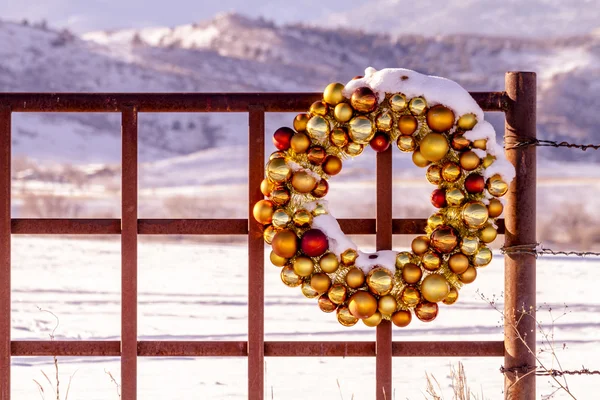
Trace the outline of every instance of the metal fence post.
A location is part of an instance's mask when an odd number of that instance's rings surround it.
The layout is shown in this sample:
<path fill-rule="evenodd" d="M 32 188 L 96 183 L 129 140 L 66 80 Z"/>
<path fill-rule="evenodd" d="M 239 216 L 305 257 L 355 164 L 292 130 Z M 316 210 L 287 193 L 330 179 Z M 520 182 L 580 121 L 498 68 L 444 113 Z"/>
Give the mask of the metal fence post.
<path fill-rule="evenodd" d="M 10 400 L 10 390 L 11 342 L 11 111 L 9 107 L 0 106 L 0 400 Z"/>

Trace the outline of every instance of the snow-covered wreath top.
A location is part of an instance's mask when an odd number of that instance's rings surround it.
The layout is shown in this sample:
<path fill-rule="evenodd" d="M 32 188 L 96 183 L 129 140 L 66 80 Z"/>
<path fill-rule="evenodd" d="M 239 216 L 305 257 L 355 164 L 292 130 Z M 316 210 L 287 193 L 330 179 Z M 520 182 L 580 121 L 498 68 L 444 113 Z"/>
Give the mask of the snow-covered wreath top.
<path fill-rule="evenodd" d="M 291 128 L 283 127 L 274 132 L 273 143 L 278 150 L 270 156 L 260 191 L 268 198 L 255 203 L 254 218 L 264 226 L 264 240 L 272 246 L 271 263 L 282 268 L 281 279 L 288 286 L 300 286 L 305 297 L 318 298 L 319 307 L 325 312 L 336 312 L 338 321 L 345 326 L 353 326 L 360 318 L 367 326 L 376 326 L 384 319 L 391 319 L 396 326 L 406 327 L 412 319 L 411 309 L 421 321 L 431 321 L 438 315 L 438 302 L 452 305 L 457 299 L 460 285 L 475 281 L 478 269 L 490 264 L 492 253 L 487 246 L 497 235 L 495 220 L 502 212 L 504 205 L 497 199 L 505 194 L 515 170 L 503 157 L 502 149 L 497 145 L 493 128 L 484 118 L 484 113 L 467 91 L 451 80 L 423 75 L 407 69 L 385 69 L 378 71 L 368 67 L 364 77 L 356 77 L 347 84 L 331 83 L 324 91 L 323 100 L 311 104 L 309 112 L 297 115 Z M 371 254 L 364 253 L 345 235 L 323 199 L 329 190 L 328 178 L 341 172 L 344 158 L 358 156 L 368 144 L 376 151 L 386 151 L 393 141 L 401 152 L 410 152 L 416 166 L 427 168 L 426 179 L 436 187 L 431 196 L 432 204 L 440 210 L 428 219 L 425 235 L 413 239 L 410 252 L 381 251 Z"/>

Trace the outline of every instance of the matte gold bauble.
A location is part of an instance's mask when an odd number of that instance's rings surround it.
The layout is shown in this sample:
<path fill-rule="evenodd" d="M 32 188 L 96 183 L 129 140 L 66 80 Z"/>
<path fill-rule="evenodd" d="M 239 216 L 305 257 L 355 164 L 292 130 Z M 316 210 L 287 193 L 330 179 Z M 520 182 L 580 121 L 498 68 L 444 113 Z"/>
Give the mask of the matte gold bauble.
<path fill-rule="evenodd" d="M 397 146 L 401 152 L 412 152 L 414 151 L 416 147 L 416 143 L 415 139 L 411 136 L 404 136 L 402 135 L 398 137 L 397 142 Z"/>
<path fill-rule="evenodd" d="M 315 273 L 311 278 L 310 283 L 312 288 L 320 293 L 326 293 L 331 286 L 331 280 L 327 274 L 323 273 Z"/>
<path fill-rule="evenodd" d="M 266 243 L 270 245 L 272 242 L 274 235 L 275 237 L 276 231 L 273 226 L 268 226 L 263 232 L 263 238 Z"/>
<path fill-rule="evenodd" d="M 379 114 L 376 118 L 376 125 L 377 129 L 384 132 L 388 132 L 391 131 L 393 124 L 393 118 L 392 113 L 388 110 Z"/>
<path fill-rule="evenodd" d="M 324 161 L 327 156 L 326 150 L 321 146 L 313 146 L 308 150 L 307 157 L 310 162 L 314 165 L 321 165 Z"/>
<path fill-rule="evenodd" d="M 325 102 L 331 105 L 336 105 L 344 100 L 343 92 L 344 88 L 344 85 L 340 83 L 330 83 L 325 89 L 323 94 L 323 98 Z"/>
<path fill-rule="evenodd" d="M 349 123 L 349 136 L 352 141 L 356 143 L 363 144 L 368 144 L 373 137 L 375 133 L 373 125 L 371 121 L 368 117 L 364 116 L 357 116 L 352 119 Z"/>
<path fill-rule="evenodd" d="M 413 115 L 421 115 L 425 111 L 427 107 L 427 103 L 425 99 L 421 97 L 416 97 L 412 99 L 411 99 L 409 103 L 409 109 Z"/>
<path fill-rule="evenodd" d="M 283 151 L 277 151 L 272 153 L 271 153 L 269 157 L 269 160 L 280 159 L 285 159 L 286 155 L 287 154 Z"/>
<path fill-rule="evenodd" d="M 254 205 L 253 210 L 253 215 L 256 221 L 263 225 L 271 224 L 274 211 L 273 206 L 274 208 L 273 202 L 269 200 L 260 200 Z"/>
<path fill-rule="evenodd" d="M 431 162 L 435 162 L 439 161 L 445 157 L 448 152 L 449 148 L 448 142 L 445 136 L 441 134 L 437 133 L 429 133 L 421 140 L 420 145 L 420 151 L 424 158 Z"/>
<path fill-rule="evenodd" d="M 476 125 L 477 121 L 475 114 L 469 113 L 471 114 L 466 114 L 460 117 L 457 122 L 458 127 L 463 130 L 470 130 Z"/>
<path fill-rule="evenodd" d="M 427 111 L 426 120 L 428 125 L 432 131 L 440 133 L 450 130 L 453 126 L 455 117 L 453 111 L 446 107 L 442 105 L 437 105 L 432 107 Z"/>
<path fill-rule="evenodd" d="M 302 113 L 297 115 L 294 119 L 293 124 L 294 129 L 298 132 L 302 132 L 306 130 L 308 121 L 309 121 L 310 117 L 307 113 Z"/>
<path fill-rule="evenodd" d="M 282 257 L 278 255 L 273 251 L 271 251 L 270 254 L 270 260 L 273 265 L 280 267 L 282 267 L 287 264 L 288 260 L 287 258 Z"/>
<path fill-rule="evenodd" d="M 346 266 L 353 265 L 357 259 L 358 255 L 357 251 L 353 249 L 346 249 L 340 256 L 342 264 Z"/>
<path fill-rule="evenodd" d="M 472 142 L 474 143 L 472 144 L 473 148 L 481 149 L 482 150 L 486 150 L 487 146 L 487 140 L 485 139 L 478 139 Z"/>
<path fill-rule="evenodd" d="M 411 248 L 413 252 L 417 255 L 421 255 L 425 253 L 429 248 L 430 241 L 428 237 L 426 236 L 419 236 L 415 238 L 414 238 L 411 244 Z"/>
<path fill-rule="evenodd" d="M 291 222 L 292 218 L 287 211 L 287 210 L 281 208 L 274 211 L 272 218 L 272 223 L 275 228 L 284 228 Z"/>
<path fill-rule="evenodd" d="M 424 299 L 430 302 L 436 303 L 440 301 L 444 300 L 450 291 L 450 287 L 446 279 L 442 275 L 436 274 L 430 274 L 424 278 L 421 284 L 421 292 Z"/>
<path fill-rule="evenodd" d="M 489 178 L 486 185 L 488 191 L 492 196 L 499 197 L 503 196 L 508 190 L 508 184 L 504 181 L 500 175 L 496 174 Z"/>
<path fill-rule="evenodd" d="M 282 268 L 280 275 L 282 282 L 286 285 L 290 287 L 295 287 L 299 286 L 302 282 L 302 281 L 301 277 L 297 275 L 294 271 L 293 267 L 289 265 L 287 265 Z"/>
<path fill-rule="evenodd" d="M 434 271 L 440 268 L 442 259 L 441 259 L 440 255 L 435 252 L 431 250 L 428 250 L 422 257 L 422 264 L 423 268 L 429 271 Z"/>
<path fill-rule="evenodd" d="M 462 172 L 461 168 L 456 164 L 452 162 L 448 162 L 443 165 L 442 170 L 442 177 L 445 181 L 449 182 L 453 182 L 457 181 L 460 177 Z"/>
<path fill-rule="evenodd" d="M 373 91 L 373 90 L 367 87 L 361 87 L 356 89 L 353 93 L 351 97 L 351 104 L 354 109 L 360 112 L 368 113 L 374 111 L 377 107 L 378 102 L 377 95 Z"/>
<path fill-rule="evenodd" d="M 284 158 L 277 158 L 270 160 L 267 164 L 266 169 L 266 173 L 268 177 L 271 181 L 278 182 L 284 182 L 291 177 L 291 170 Z"/>
<path fill-rule="evenodd" d="M 492 258 L 492 254 L 491 250 L 487 247 L 481 247 L 477 252 L 474 257 L 473 260 L 475 266 L 478 267 L 482 267 L 486 266 L 491 262 Z"/>
<path fill-rule="evenodd" d="M 417 129 L 418 125 L 418 121 L 414 116 L 410 115 L 404 115 L 399 118 L 398 123 L 398 127 L 401 134 L 409 136 L 413 134 Z"/>
<path fill-rule="evenodd" d="M 471 201 L 465 205 L 463 209 L 462 216 L 463 220 L 468 227 L 476 229 L 482 228 L 488 220 L 488 209 L 482 202 L 478 201 Z"/>
<path fill-rule="evenodd" d="M 366 281 L 370 291 L 375 294 L 381 296 L 388 294 L 393 288 L 394 280 L 392 273 L 387 269 L 382 267 L 378 267 L 371 270 L 367 275 Z"/>
<path fill-rule="evenodd" d="M 462 241 L 461 242 L 461 252 L 466 255 L 474 255 L 477 251 L 479 247 L 479 242 L 478 238 L 474 237 L 463 237 Z"/>
<path fill-rule="evenodd" d="M 336 304 L 342 304 L 346 299 L 347 291 L 346 286 L 342 284 L 336 283 L 336 284 L 332 285 L 328 291 L 328 296 L 330 300 Z"/>
<path fill-rule="evenodd" d="M 338 174 L 342 169 L 342 162 L 340 158 L 336 156 L 332 155 L 328 155 L 325 159 L 322 165 L 323 172 L 324 172 L 329 175 L 333 176 Z"/>
<path fill-rule="evenodd" d="M 315 101 L 310 107 L 310 113 L 313 115 L 318 115 L 323 116 L 327 115 L 327 114 L 329 110 L 328 104 L 322 101 Z"/>
<path fill-rule="evenodd" d="M 401 94 L 395 94 L 390 97 L 389 102 L 390 106 L 392 110 L 397 112 L 401 111 L 405 109 L 407 105 L 407 101 L 405 96 Z"/>
<path fill-rule="evenodd" d="M 411 255 L 410 253 L 405 251 L 406 252 L 401 252 L 397 254 L 395 264 L 396 268 L 401 268 L 406 265 L 406 264 L 411 262 Z"/>
<path fill-rule="evenodd" d="M 274 186 L 272 182 L 268 179 L 265 178 L 261 183 L 260 187 L 261 193 L 265 196 L 270 196 L 271 193 L 274 188 Z"/>
<path fill-rule="evenodd" d="M 354 317 L 350 312 L 348 308 L 349 307 L 341 306 L 337 308 L 337 318 L 339 323 L 344 326 L 349 327 L 353 326 L 354 325 L 358 322 L 358 318 Z"/>
<path fill-rule="evenodd" d="M 291 182 L 293 187 L 297 192 L 302 193 L 309 193 L 315 188 L 317 183 L 316 179 L 313 175 L 308 173 L 308 172 L 303 170 L 299 170 L 294 173 Z"/>
<path fill-rule="evenodd" d="M 289 258 L 293 257 L 296 253 L 298 249 L 298 238 L 294 232 L 290 230 L 284 230 L 277 232 L 273 238 L 272 243 L 273 251 L 278 255 L 282 257 Z"/>
<path fill-rule="evenodd" d="M 475 152 L 471 151 L 463 152 L 460 156 L 460 164 L 463 169 L 469 171 L 476 169 L 480 164 L 481 160 L 480 159 Z"/>
<path fill-rule="evenodd" d="M 394 325 L 398 327 L 405 327 L 409 325 L 412 319 L 412 314 L 408 311 L 404 310 L 400 310 L 392 315 L 391 319 Z"/>
<path fill-rule="evenodd" d="M 497 231 L 493 226 L 489 225 L 488 225 L 482 229 L 479 233 L 480 240 L 484 243 L 490 243 L 494 241 L 496 239 L 497 235 Z"/>
<path fill-rule="evenodd" d="M 329 185 L 326 179 L 321 179 L 317 184 L 317 185 L 313 191 L 312 190 L 312 195 L 317 198 L 321 198 L 325 196 L 328 192 Z"/>
<path fill-rule="evenodd" d="M 429 228 L 434 229 L 441 225 L 445 224 L 445 220 L 444 216 L 440 213 L 437 213 L 430 216 L 427 221 L 427 224 Z"/>
<path fill-rule="evenodd" d="M 467 149 L 470 145 L 470 141 L 467 139 L 461 134 L 454 134 L 451 140 L 451 146 L 454 150 L 459 151 L 461 151 Z"/>
<path fill-rule="evenodd" d="M 421 300 L 421 295 L 418 289 L 414 287 L 410 286 L 406 286 L 401 293 L 400 297 L 401 301 L 409 307 L 413 307 L 417 305 Z"/>
<path fill-rule="evenodd" d="M 291 149 L 298 154 L 305 153 L 311 145 L 311 141 L 309 137 L 305 134 L 300 132 L 293 135 L 290 142 Z"/>
<path fill-rule="evenodd" d="M 362 320 L 365 325 L 369 327 L 374 327 L 378 326 L 381 322 L 382 320 L 382 316 L 380 312 L 375 312 L 371 317 L 367 318 L 366 318 Z"/>
<path fill-rule="evenodd" d="M 437 228 L 431 233 L 430 242 L 430 246 L 436 250 L 441 253 L 451 253 L 455 249 L 458 244 L 458 236 L 455 229 L 450 226 L 442 225 Z"/>
<path fill-rule="evenodd" d="M 413 163 L 417 166 L 421 168 L 423 168 L 429 165 L 430 161 L 424 157 L 424 156 L 419 149 L 418 149 L 413 152 L 412 159 Z"/>
<path fill-rule="evenodd" d="M 459 294 L 458 290 L 456 288 L 452 287 L 448 295 L 443 301 L 443 303 L 447 305 L 451 305 L 455 303 L 458 300 Z"/>
<path fill-rule="evenodd" d="M 319 265 L 322 271 L 326 273 L 333 273 L 337 270 L 339 266 L 339 262 L 336 255 L 333 253 L 328 253 L 321 257 L 319 261 Z"/>
<path fill-rule="evenodd" d="M 337 127 L 332 130 L 332 131 L 330 135 L 330 142 L 336 146 L 341 148 L 347 145 L 349 140 L 349 138 L 345 128 L 341 127 Z"/>
<path fill-rule="evenodd" d="M 317 115 L 312 117 L 311 117 L 307 124 L 306 130 L 311 138 L 320 143 L 324 142 L 327 139 L 330 132 L 329 122 L 322 116 Z"/>
<path fill-rule="evenodd" d="M 304 281 L 301 285 L 301 290 L 303 295 L 308 298 L 314 298 L 318 296 L 319 296 L 319 292 L 318 292 L 312 288 L 309 281 Z"/>
<path fill-rule="evenodd" d="M 464 192 L 460 189 L 456 188 L 455 188 L 448 190 L 446 193 L 446 201 L 449 206 L 457 206 L 461 205 L 464 201 L 465 200 L 465 196 Z"/>
<path fill-rule="evenodd" d="M 461 274 L 466 271 L 469 266 L 469 260 L 467 256 L 461 253 L 456 253 L 451 256 L 448 261 L 448 266 L 453 273 L 457 274 Z"/>
<path fill-rule="evenodd" d="M 477 271 L 475 267 L 471 266 L 469 266 L 465 272 L 459 275 L 459 277 L 460 281 L 466 284 L 472 283 L 476 279 L 477 275 Z"/>
<path fill-rule="evenodd" d="M 482 162 L 483 167 L 486 168 L 487 168 L 493 164 L 493 163 L 496 159 L 495 157 L 489 154 L 487 154 L 484 158 Z"/>
<path fill-rule="evenodd" d="M 358 291 L 349 297 L 348 306 L 351 314 L 360 319 L 363 319 L 371 317 L 377 311 L 378 303 L 376 299 L 373 295 L 368 292 L 364 291 Z"/>
<path fill-rule="evenodd" d="M 408 284 L 415 284 L 421 281 L 422 275 L 422 269 L 414 263 L 408 263 L 403 266 L 401 274 L 403 280 Z"/>
<path fill-rule="evenodd" d="M 352 117 L 354 112 L 354 111 L 351 105 L 347 103 L 339 103 L 341 104 L 337 104 L 334 110 L 334 115 L 336 120 L 342 123 L 348 122 Z"/>
<path fill-rule="evenodd" d="M 439 309 L 437 303 L 428 302 L 424 302 L 420 304 L 415 308 L 415 314 L 420 321 L 427 322 L 431 322 L 437 317 Z"/>
<path fill-rule="evenodd" d="M 426 173 L 426 177 L 429 182 L 435 185 L 438 185 L 442 180 L 441 171 L 441 167 L 438 165 L 430 165 Z"/>
<path fill-rule="evenodd" d="M 288 203 L 290 199 L 290 193 L 288 189 L 283 187 L 277 187 L 272 191 L 271 195 L 271 199 L 275 205 L 282 206 Z"/>
<path fill-rule="evenodd" d="M 363 286 L 365 280 L 365 276 L 363 271 L 356 267 L 352 267 L 347 273 L 345 279 L 347 284 L 350 288 L 357 289 Z"/>
<path fill-rule="evenodd" d="M 488 207 L 489 217 L 492 218 L 496 218 L 500 216 L 502 214 L 503 210 L 503 205 L 501 201 L 497 199 L 490 199 L 489 202 Z"/>
<path fill-rule="evenodd" d="M 293 265 L 294 272 L 301 277 L 307 277 L 311 275 L 314 271 L 314 263 L 312 259 L 308 257 L 304 256 L 299 256 L 294 260 Z"/>
<path fill-rule="evenodd" d="M 395 297 L 391 295 L 386 295 L 382 297 L 381 297 L 378 302 L 378 311 L 385 315 L 391 315 L 396 311 L 397 307 L 397 301 Z"/>
<path fill-rule="evenodd" d="M 337 308 L 337 304 L 331 301 L 327 295 L 328 294 L 324 294 L 319 297 L 318 302 L 319 308 L 324 312 L 329 313 L 335 311 Z"/>
<path fill-rule="evenodd" d="M 358 156 L 362 153 L 364 149 L 364 145 L 358 143 L 352 142 L 350 142 L 344 149 L 344 150 L 349 156 L 354 157 Z"/>

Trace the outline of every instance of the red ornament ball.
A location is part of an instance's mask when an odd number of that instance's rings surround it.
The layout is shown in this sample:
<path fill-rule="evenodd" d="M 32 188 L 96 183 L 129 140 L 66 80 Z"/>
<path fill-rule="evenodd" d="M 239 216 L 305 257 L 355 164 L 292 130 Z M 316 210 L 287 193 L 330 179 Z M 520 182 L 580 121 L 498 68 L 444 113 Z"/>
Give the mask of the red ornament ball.
<path fill-rule="evenodd" d="M 431 202 L 435 208 L 442 208 L 446 206 L 447 204 L 445 191 L 442 189 L 437 189 L 432 192 L 431 198 Z"/>
<path fill-rule="evenodd" d="M 283 151 L 289 149 L 291 145 L 291 139 L 295 132 L 291 128 L 287 127 L 281 127 L 274 132 L 273 138 L 273 142 L 276 148 Z"/>
<path fill-rule="evenodd" d="M 301 248 L 302 252 L 308 256 L 312 257 L 316 257 L 320 256 L 325 253 L 328 249 L 328 239 L 326 235 L 320 230 L 316 229 L 310 229 L 303 234 L 301 241 Z"/>
<path fill-rule="evenodd" d="M 390 141 L 389 136 L 382 132 L 377 132 L 374 136 L 372 140 L 370 141 L 370 145 L 374 151 L 378 152 L 382 152 L 388 149 L 390 145 Z"/>
<path fill-rule="evenodd" d="M 485 188 L 485 181 L 482 175 L 476 174 L 470 174 L 465 180 L 465 188 L 468 193 L 474 194 L 483 192 Z"/>

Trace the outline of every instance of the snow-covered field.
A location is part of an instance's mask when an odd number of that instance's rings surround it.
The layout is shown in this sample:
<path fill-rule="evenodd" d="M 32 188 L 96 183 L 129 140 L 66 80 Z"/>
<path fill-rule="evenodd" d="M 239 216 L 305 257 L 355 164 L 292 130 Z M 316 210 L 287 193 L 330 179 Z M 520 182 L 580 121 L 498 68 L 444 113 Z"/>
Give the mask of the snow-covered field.
<path fill-rule="evenodd" d="M 14 340 L 47 339 L 55 324 L 53 317 L 37 308 L 49 309 L 61 319 L 56 339 L 118 340 L 120 333 L 120 242 L 116 238 L 108 240 L 82 240 L 18 236 L 13 238 L 12 319 Z M 244 246 L 235 246 L 182 242 L 150 242 L 141 238 L 139 250 L 139 333 L 140 340 L 247 340 L 247 252 Z M 538 262 L 538 301 L 540 305 L 551 306 L 555 317 L 561 315 L 567 303 L 568 314 L 555 321 L 555 338 L 563 369 L 600 368 L 600 312 L 600 300 L 596 297 L 600 260 L 541 257 Z M 283 399 L 372 399 L 374 394 L 375 358 L 266 358 L 266 398 Z M 141 399 L 242 399 L 247 395 L 247 367 L 245 358 L 140 358 L 138 375 L 138 392 Z M 499 254 L 474 283 L 462 289 L 459 302 L 452 306 L 442 306 L 437 320 L 428 324 L 416 321 L 407 329 L 394 328 L 394 340 L 503 340 L 500 314 L 477 295 L 477 289 L 487 296 L 501 296 L 503 289 L 503 263 Z M 350 329 L 338 324 L 333 315 L 320 312 L 315 301 L 304 298 L 298 289 L 287 288 L 280 282 L 277 268 L 267 264 L 265 275 L 265 340 L 374 340 L 374 331 L 360 324 Z M 462 360 L 473 389 L 492 399 L 502 398 L 501 358 L 428 359 L 394 358 L 394 399 L 422 399 L 425 391 L 425 371 L 433 373 L 447 391 L 449 363 Z M 111 372 L 119 381 L 119 360 L 114 358 L 59 358 L 62 394 L 70 377 L 74 373 L 69 399 L 118 399 L 116 387 L 105 371 Z M 45 382 L 41 370 L 53 377 L 54 369 L 51 357 L 15 357 L 13 361 L 12 397 L 18 400 L 40 398 L 34 379 Z M 591 377 L 570 377 L 571 390 L 580 399 L 593 399 L 600 388 L 600 381 Z M 547 378 L 538 378 L 540 394 L 553 392 Z M 548 311 L 541 310 L 538 317 L 547 323 L 551 321 Z"/>

